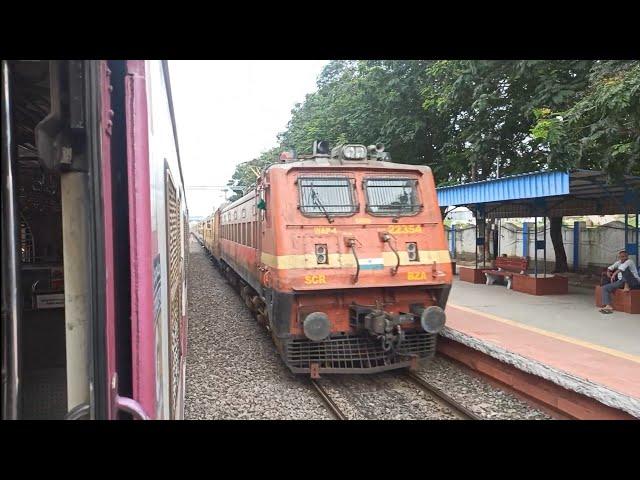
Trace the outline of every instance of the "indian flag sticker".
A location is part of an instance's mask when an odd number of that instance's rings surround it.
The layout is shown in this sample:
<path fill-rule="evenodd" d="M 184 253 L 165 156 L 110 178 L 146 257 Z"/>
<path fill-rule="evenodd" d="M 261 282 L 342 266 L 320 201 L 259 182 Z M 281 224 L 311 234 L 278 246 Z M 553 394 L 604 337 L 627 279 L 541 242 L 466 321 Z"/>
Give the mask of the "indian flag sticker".
<path fill-rule="evenodd" d="M 384 269 L 384 262 L 383 258 L 364 258 L 359 260 L 361 270 L 377 270 Z"/>

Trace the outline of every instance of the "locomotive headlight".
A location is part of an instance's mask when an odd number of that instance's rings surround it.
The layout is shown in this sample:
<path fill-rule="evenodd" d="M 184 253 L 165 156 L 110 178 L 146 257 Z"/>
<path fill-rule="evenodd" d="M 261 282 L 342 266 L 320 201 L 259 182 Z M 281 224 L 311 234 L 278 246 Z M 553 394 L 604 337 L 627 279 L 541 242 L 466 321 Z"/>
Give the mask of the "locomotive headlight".
<path fill-rule="evenodd" d="M 315 250 L 317 262 L 319 264 L 327 264 L 328 262 L 327 244 L 316 244 L 315 246 Z"/>
<path fill-rule="evenodd" d="M 348 145 L 343 148 L 343 156 L 348 159 L 362 159 L 366 158 L 367 152 L 366 147 L 362 145 Z"/>
<path fill-rule="evenodd" d="M 437 306 L 430 306 L 422 311 L 420 318 L 421 326 L 426 332 L 434 334 L 440 332 L 445 325 L 446 317 L 445 313 L 441 307 Z"/>
<path fill-rule="evenodd" d="M 406 242 L 406 247 L 409 261 L 418 261 L 418 252 L 417 243 L 415 242 L 408 242 L 407 244 Z"/>
<path fill-rule="evenodd" d="M 303 330 L 306 337 L 313 341 L 319 342 L 327 338 L 330 333 L 330 323 L 327 314 L 320 312 L 313 312 L 306 317 L 303 323 Z"/>
<path fill-rule="evenodd" d="M 355 157 L 355 148 L 352 146 L 348 146 L 344 148 L 343 153 L 345 157 L 351 159 Z"/>

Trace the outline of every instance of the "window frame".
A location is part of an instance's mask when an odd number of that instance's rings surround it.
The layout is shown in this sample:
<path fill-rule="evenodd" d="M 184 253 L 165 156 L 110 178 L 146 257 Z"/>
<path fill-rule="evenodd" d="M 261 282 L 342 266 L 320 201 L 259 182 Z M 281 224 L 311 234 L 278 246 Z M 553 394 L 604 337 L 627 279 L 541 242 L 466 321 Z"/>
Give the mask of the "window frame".
<path fill-rule="evenodd" d="M 345 175 L 337 176 L 339 175 L 322 176 L 314 175 L 301 175 L 296 178 L 295 183 L 298 189 L 298 205 L 297 207 L 301 214 L 307 217 L 324 217 L 325 213 L 321 211 L 317 212 L 305 212 L 302 208 L 308 208 L 308 205 L 303 206 L 302 202 L 303 200 L 302 190 L 303 186 L 301 180 L 347 180 L 349 188 L 349 195 L 351 203 L 351 211 L 347 212 L 336 212 L 326 211 L 330 216 L 349 217 L 356 215 L 360 212 L 360 204 L 356 186 L 356 180 L 353 176 Z"/>
<path fill-rule="evenodd" d="M 411 217 L 419 214 L 423 211 L 424 207 L 418 186 L 419 184 L 419 179 L 414 177 L 384 176 L 370 176 L 363 178 L 362 185 L 365 202 L 365 212 L 373 216 L 384 217 Z M 383 180 L 392 181 L 412 181 L 415 195 L 415 211 L 409 212 L 373 212 L 370 207 L 370 201 L 368 188 L 368 181 L 379 181 Z M 383 188 L 381 187 L 372 187 L 375 188 Z"/>

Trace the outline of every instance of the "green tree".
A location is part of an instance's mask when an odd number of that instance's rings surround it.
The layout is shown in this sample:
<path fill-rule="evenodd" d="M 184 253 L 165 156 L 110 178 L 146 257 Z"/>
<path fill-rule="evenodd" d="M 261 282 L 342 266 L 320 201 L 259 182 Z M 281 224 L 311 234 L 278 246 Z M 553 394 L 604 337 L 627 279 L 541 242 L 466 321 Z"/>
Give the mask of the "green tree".
<path fill-rule="evenodd" d="M 441 185 L 492 178 L 555 167 L 549 158 L 549 148 L 538 136 L 532 135 L 531 131 L 537 120 L 536 114 L 543 105 L 546 110 L 567 108 L 576 102 L 587 83 L 591 61 L 438 61 L 428 68 L 428 81 L 423 91 L 425 108 L 433 125 L 444 127 L 435 134 L 438 157 L 446 162 L 440 170 L 446 173 L 438 179 Z M 552 217 L 550 222 L 551 228 L 550 234 L 556 255 L 556 271 L 560 272 L 568 270 L 567 260 L 561 234 L 562 217 Z"/>
<path fill-rule="evenodd" d="M 439 126 L 441 130 L 434 135 L 438 139 L 435 147 L 439 158 L 447 160 L 447 176 L 438 180 L 442 183 L 457 183 L 461 181 L 480 180 L 495 177 L 499 169 L 501 176 L 543 169 L 548 167 L 548 148 L 530 133 L 536 121 L 535 109 L 543 106 L 554 109 L 562 109 L 572 104 L 586 85 L 586 77 L 590 65 L 590 61 L 471 61 L 438 61 L 428 68 L 428 80 L 423 91 L 424 99 L 423 105 L 429 116 L 430 124 Z"/>
<path fill-rule="evenodd" d="M 255 184 L 260 173 L 269 165 L 278 161 L 278 157 L 281 150 L 279 147 L 274 147 L 269 150 L 262 152 L 258 158 L 237 165 L 232 177 L 227 184 L 235 193 L 229 200 L 234 201 L 241 197 L 245 193 Z"/>
<path fill-rule="evenodd" d="M 354 142 L 366 144 L 384 143 L 396 160 L 405 163 L 423 164 L 430 162 L 432 149 L 428 140 L 427 116 L 421 106 L 422 102 L 421 94 L 427 65 L 431 63 L 426 61 L 341 61 L 330 62 L 323 70 L 317 82 L 319 90 L 306 96 L 304 103 L 296 105 L 286 130 L 278 136 L 284 147 L 294 148 L 301 153 L 310 153 L 314 139 L 323 139 L 334 145 L 346 142 Z"/>
<path fill-rule="evenodd" d="M 640 61 L 595 61 L 591 66 L 587 79 L 587 85 L 579 94 L 577 100 L 565 108 L 540 108 L 535 110 L 537 121 L 531 130 L 533 136 L 549 149 L 549 164 L 567 168 L 604 169 L 614 179 L 626 174 L 640 175 Z"/>

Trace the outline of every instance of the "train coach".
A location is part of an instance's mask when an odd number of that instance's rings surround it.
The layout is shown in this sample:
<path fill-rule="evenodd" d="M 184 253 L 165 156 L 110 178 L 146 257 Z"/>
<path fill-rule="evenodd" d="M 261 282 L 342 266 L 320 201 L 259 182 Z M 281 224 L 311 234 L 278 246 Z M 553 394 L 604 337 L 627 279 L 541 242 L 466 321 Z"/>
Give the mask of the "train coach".
<path fill-rule="evenodd" d="M 168 66 L 166 61 L 120 60 L 2 60 L 2 68 L 2 384 L 2 419 L 182 419 L 185 389 L 187 268 L 188 215 L 181 169 Z"/>
<path fill-rule="evenodd" d="M 260 323 L 268 328 L 285 363 L 295 373 L 307 373 L 316 378 L 322 373 L 370 373 L 406 367 L 415 368 L 419 360 L 432 357 L 435 353 L 437 335 L 446 322 L 444 311 L 451 285 L 452 272 L 432 173 L 429 167 L 391 163 L 383 146 L 343 145 L 330 150 L 326 142 L 315 142 L 312 155 L 295 158 L 286 155 L 263 171 L 253 190 L 234 202 L 221 206 L 203 224 L 204 245 Z"/>

